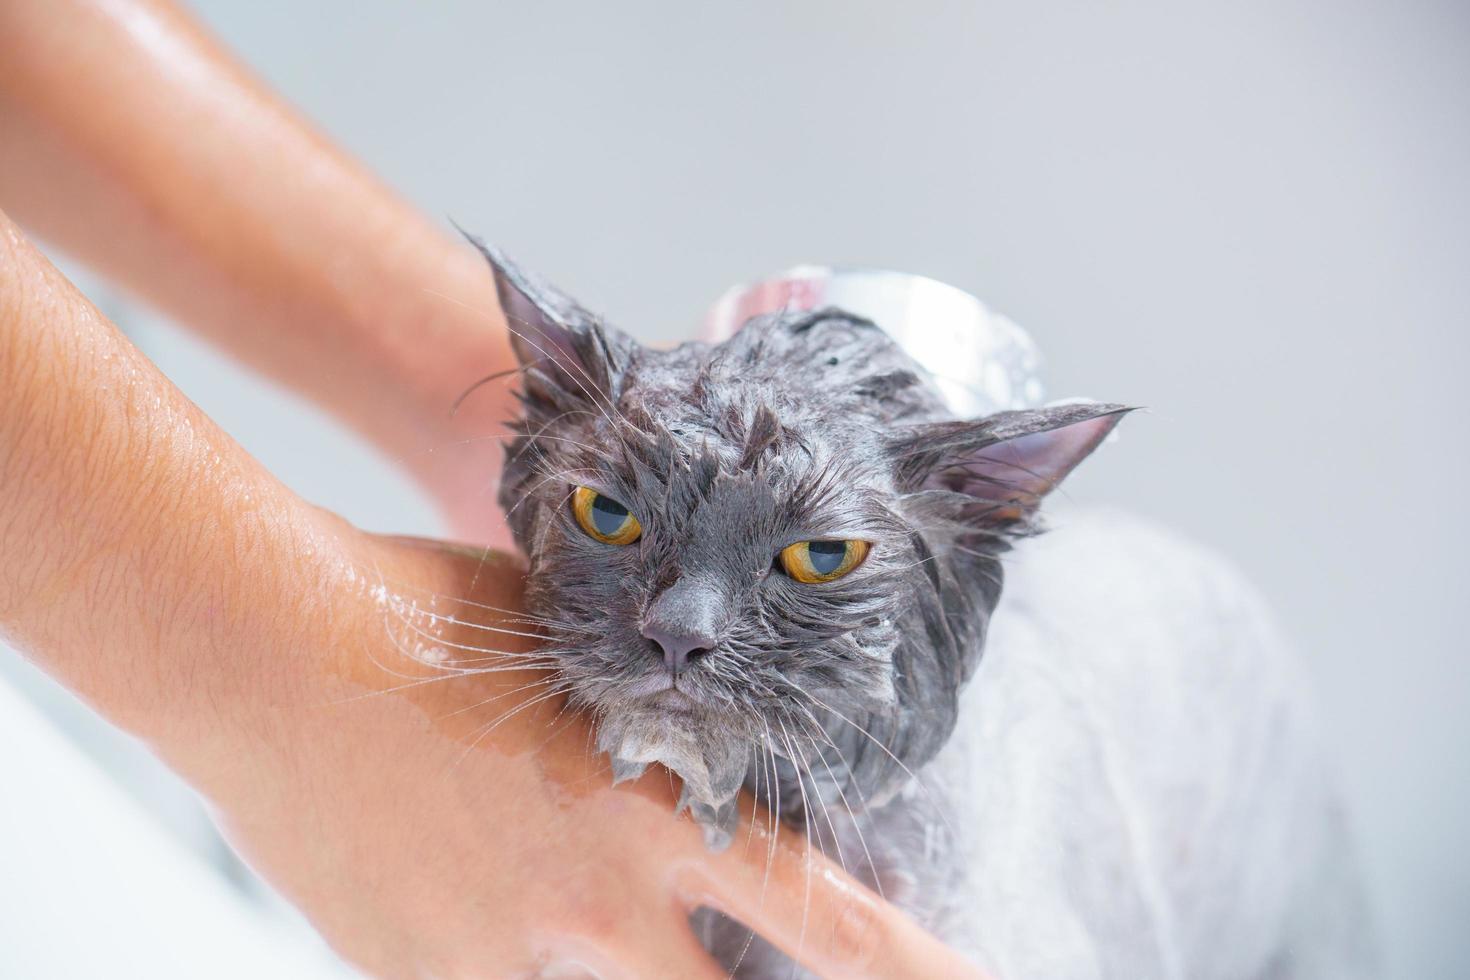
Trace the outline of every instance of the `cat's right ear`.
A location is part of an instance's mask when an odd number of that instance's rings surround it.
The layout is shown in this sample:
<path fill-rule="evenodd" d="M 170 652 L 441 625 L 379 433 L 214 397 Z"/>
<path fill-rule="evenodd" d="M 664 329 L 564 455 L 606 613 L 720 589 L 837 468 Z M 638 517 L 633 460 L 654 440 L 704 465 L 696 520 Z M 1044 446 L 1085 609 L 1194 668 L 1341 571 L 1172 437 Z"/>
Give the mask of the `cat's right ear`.
<path fill-rule="evenodd" d="M 567 402 L 608 400 L 612 395 L 613 381 L 621 366 L 621 353 L 613 348 L 625 346 L 628 340 L 615 331 L 612 339 L 600 319 L 565 294 L 533 274 L 521 269 L 499 250 L 461 228 L 460 232 L 484 256 L 494 275 L 499 301 L 507 322 L 512 348 L 524 370 L 525 390 L 529 397 L 563 405 Z"/>

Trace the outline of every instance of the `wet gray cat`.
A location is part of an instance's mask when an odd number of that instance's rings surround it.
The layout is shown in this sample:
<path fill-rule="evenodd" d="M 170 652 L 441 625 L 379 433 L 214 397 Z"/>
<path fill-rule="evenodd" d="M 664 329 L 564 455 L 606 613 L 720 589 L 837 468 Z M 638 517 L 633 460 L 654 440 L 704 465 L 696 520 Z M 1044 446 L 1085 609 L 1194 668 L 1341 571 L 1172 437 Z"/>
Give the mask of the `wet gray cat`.
<path fill-rule="evenodd" d="M 809 773 L 808 755 L 822 757 L 821 775 L 856 787 L 869 805 L 881 804 L 942 745 L 955 724 L 958 692 L 975 668 L 1001 585 L 1000 555 L 1015 537 L 1030 533 L 1039 499 L 1104 438 L 1127 409 L 1087 403 L 956 421 L 924 371 L 874 324 L 836 309 L 756 317 L 719 347 L 691 342 L 669 351 L 648 350 L 487 248 L 524 372 L 525 433 L 510 446 L 500 495 L 518 542 L 532 560 L 529 602 L 577 628 L 560 638 L 563 673 L 573 681 L 574 699 L 596 715 L 600 744 L 626 777 L 657 760 L 680 773 L 695 817 L 718 831 L 734 819 L 734 798 L 767 749 Z M 803 583 L 782 562 L 787 549 L 807 541 L 829 552 L 804 558 L 839 568 L 852 548 L 864 553 L 842 576 Z M 577 487 L 593 490 L 590 514 L 612 532 L 631 516 L 641 534 L 613 544 L 577 519 Z"/>
<path fill-rule="evenodd" d="M 1110 838 L 1113 808 L 1074 828 L 1067 812 L 1091 813 L 1091 767 L 1026 813 L 1028 780 L 1085 752 L 1019 763 L 1026 744 L 981 733 L 972 718 L 968 738 L 950 741 L 1001 592 L 1003 554 L 1037 529 L 1037 504 L 1120 422 L 1123 405 L 1076 404 L 956 420 L 926 373 L 873 323 L 838 309 L 757 316 L 726 342 L 649 350 L 477 241 L 490 263 L 523 369 L 524 429 L 508 450 L 500 497 L 519 545 L 531 560 L 527 599 L 534 612 L 562 624 L 553 647 L 575 703 L 590 712 L 620 780 L 658 761 L 683 777 L 683 799 L 715 847 L 726 841 L 742 787 L 934 931 L 991 966 L 1027 975 L 1206 976 L 1175 948 L 1186 925 L 1159 911 L 1152 869 L 1139 866 L 1139 840 Z M 790 962 L 735 923 L 704 913 L 695 922 L 715 957 L 743 976 L 768 976 Z M 1110 883 L 1091 905 L 1052 911 L 1042 925 L 1005 919 L 1017 902 L 1047 917 L 1043 904 L 1086 885 L 1089 872 Z M 1043 836 L 1042 851 L 1006 880 L 1003 860 L 1023 858 L 1023 846 L 1005 842 L 1007 813 Z M 1125 639 L 1131 657 L 1183 644 L 1146 637 Z M 1175 713 L 1186 696 L 1168 688 L 1146 702 Z M 1036 658 L 1046 670 L 1067 660 L 1059 641 Z M 1052 881 L 1053 849 L 1072 853 L 1074 864 Z M 1268 949 L 1260 955 L 1276 976 L 1287 971 Z M 1081 922 L 1075 949 L 1069 946 L 1068 915 Z M 1103 677 L 1089 689 L 1105 702 L 1111 681 Z M 1118 714 L 1148 719 L 1142 700 Z M 1065 718 L 1037 744 L 1070 730 Z M 988 952 L 974 942 L 980 930 L 990 930 Z M 1011 704 L 986 709 L 998 720 Z M 1099 551 L 1126 551 L 1109 539 Z M 1011 779 L 991 793 L 988 780 Z M 1094 795 L 1118 794 L 1112 782 Z"/>

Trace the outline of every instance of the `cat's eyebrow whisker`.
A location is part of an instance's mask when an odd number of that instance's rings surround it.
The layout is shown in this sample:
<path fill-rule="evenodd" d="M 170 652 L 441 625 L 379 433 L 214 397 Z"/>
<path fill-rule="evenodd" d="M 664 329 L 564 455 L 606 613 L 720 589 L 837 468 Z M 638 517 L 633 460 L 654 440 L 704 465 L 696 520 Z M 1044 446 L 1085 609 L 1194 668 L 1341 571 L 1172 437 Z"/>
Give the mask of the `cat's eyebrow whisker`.
<path fill-rule="evenodd" d="M 507 508 L 504 518 L 508 526 L 512 516 L 526 501 L 531 500 L 531 495 L 552 480 L 567 473 L 574 473 L 580 471 L 570 469 L 560 473 L 552 473 L 523 494 L 511 507 Z M 470 591 L 475 591 L 475 586 L 479 584 L 479 573 L 481 573 L 490 557 L 491 552 L 487 550 L 482 554 L 478 564 L 475 568 L 475 574 L 470 576 L 469 585 Z M 571 497 L 569 492 L 566 497 Z M 564 497 L 562 502 L 567 502 Z"/>
<path fill-rule="evenodd" d="M 427 294 L 459 306 L 483 318 L 492 324 L 497 322 L 491 312 L 477 307 L 464 301 L 427 287 L 421 287 L 421 291 Z"/>
<path fill-rule="evenodd" d="M 508 453 L 505 463 L 507 467 L 515 463 L 527 452 L 535 451 L 538 456 L 544 459 L 548 455 L 541 444 L 543 440 L 568 443 L 599 457 L 603 455 L 596 448 L 566 436 L 547 435 L 547 430 L 557 423 L 571 417 L 581 415 L 596 418 L 596 413 L 583 410 L 572 409 L 561 413 L 543 422 L 533 434 L 529 418 L 525 420 L 525 431 L 505 434 L 500 438 L 524 440 L 524 444 L 513 452 Z"/>
<path fill-rule="evenodd" d="M 571 379 L 593 403 L 611 425 L 614 421 L 597 403 L 597 399 L 600 395 L 607 407 L 622 418 L 609 394 L 600 391 L 596 382 L 586 370 L 578 358 L 568 358 L 568 362 L 592 387 L 590 389 L 575 377 Z M 509 321 L 513 320 L 523 326 L 535 331 L 545 339 L 549 339 L 545 330 L 538 325 L 530 322 L 521 317 L 507 314 L 507 330 L 519 337 L 543 355 L 543 359 L 555 363 L 560 363 L 554 357 L 523 333 L 509 326 Z"/>
<path fill-rule="evenodd" d="M 552 477 L 564 473 L 583 473 L 596 475 L 600 472 L 595 465 L 566 465 L 554 469 L 551 458 L 545 451 L 538 447 L 537 459 L 527 467 L 533 474 L 545 477 Z M 532 487 L 533 491 L 538 488 Z"/>
<path fill-rule="evenodd" d="M 541 531 L 541 535 L 537 547 L 537 554 L 544 553 L 545 543 L 547 537 L 553 524 L 549 519 L 545 523 Z M 567 501 L 575 494 L 576 490 L 574 489 L 567 492 L 557 505 L 558 509 L 566 505 Z"/>
<path fill-rule="evenodd" d="M 518 337 L 542 355 L 542 360 L 565 367 L 570 364 L 587 381 L 587 385 L 569 372 L 568 376 L 601 413 L 610 426 L 615 426 L 613 418 L 598 402 L 599 396 L 613 412 L 618 412 L 609 395 L 595 391 L 597 384 L 575 357 L 569 357 L 564 363 L 558 360 L 524 333 L 509 325 L 512 320 L 537 332 L 546 338 L 546 332 L 538 326 L 527 321 L 523 318 L 506 313 L 507 331 Z M 534 366 L 540 367 L 540 361 Z"/>
<path fill-rule="evenodd" d="M 519 420 L 524 423 L 525 429 L 523 433 L 518 430 L 511 434 L 518 436 L 523 436 L 532 442 L 553 425 L 565 419 L 576 416 L 586 416 L 595 419 L 599 417 L 598 413 L 584 409 L 577 409 L 573 408 L 562 412 L 548 419 L 539 426 L 535 433 L 531 433 L 531 420 L 524 416 Z"/>
<path fill-rule="evenodd" d="M 546 359 L 556 363 L 555 359 L 545 350 L 523 333 L 510 325 L 512 321 L 535 331 L 544 337 L 546 333 L 542 328 L 522 318 L 502 309 L 507 331 L 520 338 L 536 350 Z M 495 319 L 488 311 L 482 310 L 446 294 L 425 287 L 424 292 L 457 305 L 494 323 Z M 596 384 L 581 366 L 572 358 L 571 362 L 595 389 Z M 596 405 L 596 396 L 575 378 L 572 379 Z M 522 370 L 528 369 L 531 365 L 523 365 Z"/>
<path fill-rule="evenodd" d="M 936 554 L 932 554 L 928 557 L 906 565 L 889 567 L 888 571 L 897 572 L 902 572 L 911 570 L 934 561 L 938 560 L 940 556 Z"/>
<path fill-rule="evenodd" d="M 552 423 L 548 422 L 536 435 L 515 433 L 515 438 L 523 438 L 528 440 L 527 444 L 508 457 L 507 462 L 513 462 L 530 449 L 537 448 L 535 444 L 542 440 L 567 443 L 582 449 L 596 456 L 602 456 L 600 450 L 588 444 L 567 437 L 545 434 L 543 430 Z M 509 436 L 503 436 L 499 438 L 509 438 Z M 563 417 L 568 413 L 563 413 Z"/>
<path fill-rule="evenodd" d="M 497 380 L 522 374 L 528 369 L 524 364 L 518 366 L 497 371 L 483 377 L 473 383 L 460 394 L 451 405 L 450 414 L 451 419 L 455 417 L 459 409 L 467 398 L 484 385 Z"/>
<path fill-rule="evenodd" d="M 403 464 L 444 450 L 472 445 L 480 443 L 501 440 L 518 436 L 518 432 L 513 431 L 508 433 L 494 433 L 471 436 L 436 443 L 430 446 L 392 457 L 392 461 L 399 464 Z"/>
<path fill-rule="evenodd" d="M 506 510 L 505 516 L 507 521 L 539 489 L 547 483 L 573 473 L 597 473 L 593 469 L 586 467 L 574 467 L 557 471 L 546 476 L 534 486 L 525 492 L 515 504 Z"/>

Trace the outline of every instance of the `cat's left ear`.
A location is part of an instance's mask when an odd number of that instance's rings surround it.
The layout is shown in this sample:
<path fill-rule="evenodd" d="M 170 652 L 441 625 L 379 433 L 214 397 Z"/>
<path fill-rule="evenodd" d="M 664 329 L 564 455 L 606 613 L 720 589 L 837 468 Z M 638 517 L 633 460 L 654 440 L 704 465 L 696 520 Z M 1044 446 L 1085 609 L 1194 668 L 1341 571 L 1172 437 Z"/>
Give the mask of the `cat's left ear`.
<path fill-rule="evenodd" d="M 563 292 L 512 262 L 503 252 L 460 228 L 461 234 L 484 255 L 494 274 L 498 297 L 509 328 L 512 349 L 526 372 L 526 390 L 531 397 L 557 401 L 570 397 L 575 400 L 596 400 L 612 396 L 612 382 L 632 341 L 620 332 L 604 326 L 599 319 Z"/>
<path fill-rule="evenodd" d="M 1026 410 L 1004 412 L 974 420 L 959 420 L 913 426 L 896 433 L 888 447 L 897 481 L 904 491 L 943 490 L 966 495 L 979 505 L 965 510 L 979 522 L 1000 524 L 1030 520 L 1044 497 L 1105 439 L 1131 408 L 1117 404 L 1079 403 Z"/>

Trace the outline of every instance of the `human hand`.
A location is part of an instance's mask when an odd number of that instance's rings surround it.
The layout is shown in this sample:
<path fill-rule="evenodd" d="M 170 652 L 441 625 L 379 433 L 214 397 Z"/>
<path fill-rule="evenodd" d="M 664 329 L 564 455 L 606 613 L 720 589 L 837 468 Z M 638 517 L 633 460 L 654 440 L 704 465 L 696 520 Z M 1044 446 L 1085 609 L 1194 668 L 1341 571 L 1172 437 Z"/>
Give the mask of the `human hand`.
<path fill-rule="evenodd" d="M 751 813 L 727 853 L 710 856 L 693 824 L 670 816 L 676 794 L 667 774 L 617 788 L 590 749 L 586 721 L 567 711 L 535 650 L 536 622 L 518 610 L 519 567 L 513 561 L 451 546 L 368 536 L 289 494 L 184 398 L 0 216 L 0 569 L 0 634 L 123 727 L 142 737 L 207 797 L 233 842 L 256 868 L 295 902 L 343 955 L 378 976 L 512 976 L 571 961 L 605 976 L 718 976 L 686 926 L 689 909 L 709 904 L 746 923 L 809 967 L 827 975 L 965 976 L 974 968 L 811 851 L 799 837 Z"/>

